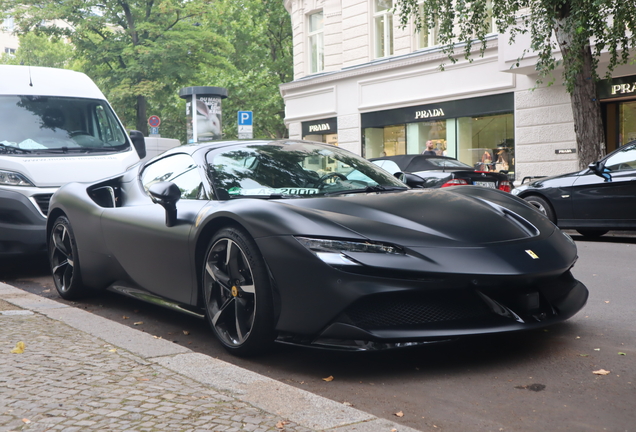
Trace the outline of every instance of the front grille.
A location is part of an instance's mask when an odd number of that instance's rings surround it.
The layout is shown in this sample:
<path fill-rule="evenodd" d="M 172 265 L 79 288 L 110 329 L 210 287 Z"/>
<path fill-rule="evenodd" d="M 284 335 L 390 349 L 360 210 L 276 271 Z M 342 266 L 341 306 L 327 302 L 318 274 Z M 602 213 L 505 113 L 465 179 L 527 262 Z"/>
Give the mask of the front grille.
<path fill-rule="evenodd" d="M 471 292 L 458 292 L 454 290 L 444 290 L 447 292 L 433 292 L 415 295 L 380 295 L 367 297 L 353 304 L 345 313 L 353 325 L 367 330 L 405 326 L 411 326 L 434 323 L 472 319 L 492 315 L 481 299 Z"/>
<path fill-rule="evenodd" d="M 45 216 L 48 215 L 49 205 L 52 194 L 36 194 L 38 195 L 33 195 L 32 197 L 36 202 L 41 211 Z"/>

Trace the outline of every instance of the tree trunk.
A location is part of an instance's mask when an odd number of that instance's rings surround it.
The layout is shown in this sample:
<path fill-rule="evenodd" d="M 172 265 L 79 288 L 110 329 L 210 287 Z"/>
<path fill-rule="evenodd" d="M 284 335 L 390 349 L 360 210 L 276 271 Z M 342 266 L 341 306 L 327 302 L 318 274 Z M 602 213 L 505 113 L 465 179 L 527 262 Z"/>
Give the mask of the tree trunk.
<path fill-rule="evenodd" d="M 566 17 L 556 22 L 555 34 L 564 59 L 564 64 L 566 75 L 576 60 L 582 63 L 580 70 L 574 77 L 574 84 L 570 95 L 574 121 L 574 127 L 577 141 L 579 169 L 585 169 L 589 164 L 598 160 L 604 156 L 606 151 L 604 129 L 602 121 L 600 103 L 597 98 L 596 87 L 594 76 L 591 48 L 587 45 L 578 49 L 572 44 L 573 35 L 568 34 L 567 28 L 564 24 Z"/>
<path fill-rule="evenodd" d="M 139 95 L 137 96 L 136 117 L 136 129 L 141 132 L 142 132 L 144 136 L 148 136 L 147 109 L 147 102 L 145 96 Z"/>

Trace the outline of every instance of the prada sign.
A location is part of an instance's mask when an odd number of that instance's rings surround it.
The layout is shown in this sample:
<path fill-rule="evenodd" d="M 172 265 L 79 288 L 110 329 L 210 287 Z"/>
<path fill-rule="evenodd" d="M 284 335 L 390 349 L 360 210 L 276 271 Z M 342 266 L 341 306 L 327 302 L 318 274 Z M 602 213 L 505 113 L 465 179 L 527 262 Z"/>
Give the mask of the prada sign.
<path fill-rule="evenodd" d="M 445 116 L 443 109 L 439 108 L 437 109 L 432 109 L 416 111 L 415 114 L 415 120 L 422 119 L 441 117 Z"/>
<path fill-rule="evenodd" d="M 599 99 L 607 99 L 627 97 L 632 96 L 636 97 L 636 76 L 627 76 L 625 77 L 613 78 L 609 80 L 600 81 L 598 84 L 598 89 Z"/>
<path fill-rule="evenodd" d="M 337 117 L 332 118 L 324 119 L 305 122 L 302 122 L 302 136 L 311 135 L 333 134 L 337 134 Z"/>

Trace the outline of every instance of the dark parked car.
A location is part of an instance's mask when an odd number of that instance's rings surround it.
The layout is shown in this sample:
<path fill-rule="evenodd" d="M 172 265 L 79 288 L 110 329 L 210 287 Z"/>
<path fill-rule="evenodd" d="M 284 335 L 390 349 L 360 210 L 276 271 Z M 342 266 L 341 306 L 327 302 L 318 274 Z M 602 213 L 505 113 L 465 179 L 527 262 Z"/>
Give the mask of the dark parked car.
<path fill-rule="evenodd" d="M 231 352 L 243 356 L 265 350 L 275 341 L 338 349 L 363 350 L 400 347 L 476 334 L 516 331 L 547 326 L 571 317 L 584 306 L 589 292 L 570 272 L 578 256 L 574 242 L 545 217 L 515 196 L 484 188 L 412 189 L 368 161 L 337 147 L 318 143 L 286 140 L 218 142 L 178 147 L 124 174 L 94 183 L 68 183 L 52 196 L 48 221 L 49 257 L 56 287 L 61 297 L 70 299 L 105 288 L 206 318 L 220 341 Z"/>
<path fill-rule="evenodd" d="M 529 202 L 561 228 L 575 229 L 584 236 L 600 236 L 611 230 L 636 230 L 636 141 L 632 141 L 616 150 L 601 160 L 581 171 L 553 177 L 544 178 L 522 185 L 514 190 L 513 193 Z"/>
<path fill-rule="evenodd" d="M 479 171 L 474 168 L 451 157 L 441 156 L 407 154 L 368 159 L 392 174 L 402 172 L 411 178 L 411 182 L 419 187 L 430 188 L 440 188 L 464 185 L 475 185 L 510 192 L 512 185 L 506 173 L 485 171 Z"/>

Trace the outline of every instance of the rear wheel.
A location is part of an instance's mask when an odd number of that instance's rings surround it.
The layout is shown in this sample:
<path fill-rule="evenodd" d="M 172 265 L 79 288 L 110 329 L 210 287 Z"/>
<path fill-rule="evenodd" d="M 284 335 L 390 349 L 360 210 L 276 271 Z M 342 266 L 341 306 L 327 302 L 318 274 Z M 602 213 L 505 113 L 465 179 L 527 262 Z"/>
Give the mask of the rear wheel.
<path fill-rule="evenodd" d="M 541 197 L 532 195 L 524 198 L 526 201 L 550 219 L 554 223 L 556 223 L 556 219 L 554 213 L 551 206 L 547 200 Z"/>
<path fill-rule="evenodd" d="M 610 230 L 596 229 L 577 229 L 576 231 L 584 237 L 595 238 L 599 237 L 607 233 Z"/>
<path fill-rule="evenodd" d="M 270 348 L 275 338 L 272 294 L 268 276 L 263 259 L 253 239 L 245 232 L 236 228 L 224 228 L 213 237 L 208 247 L 203 267 L 203 292 L 207 318 L 217 337 L 227 350 L 236 355 L 245 356 L 259 354 Z"/>
<path fill-rule="evenodd" d="M 48 247 L 50 265 L 53 278 L 56 288 L 61 297 L 68 300 L 78 298 L 86 295 L 86 290 L 82 284 L 80 270 L 80 266 L 76 241 L 69 220 L 64 216 L 60 216 L 55 220 L 50 235 Z"/>

